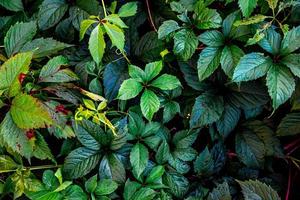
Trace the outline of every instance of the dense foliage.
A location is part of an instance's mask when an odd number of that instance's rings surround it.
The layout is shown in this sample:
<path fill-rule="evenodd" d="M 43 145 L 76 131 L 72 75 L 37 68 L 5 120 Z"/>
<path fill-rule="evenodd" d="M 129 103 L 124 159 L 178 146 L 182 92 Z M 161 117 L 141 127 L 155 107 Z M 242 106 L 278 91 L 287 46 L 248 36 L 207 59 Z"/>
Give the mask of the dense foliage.
<path fill-rule="evenodd" d="M 0 194 L 2 199 L 63 200 L 94 200 L 117 199 L 133 200 L 170 199 L 203 200 L 260 200 L 299 199 L 300 136 L 300 0 L 152 0 L 135 1 L 91 0 L 0 0 Z"/>

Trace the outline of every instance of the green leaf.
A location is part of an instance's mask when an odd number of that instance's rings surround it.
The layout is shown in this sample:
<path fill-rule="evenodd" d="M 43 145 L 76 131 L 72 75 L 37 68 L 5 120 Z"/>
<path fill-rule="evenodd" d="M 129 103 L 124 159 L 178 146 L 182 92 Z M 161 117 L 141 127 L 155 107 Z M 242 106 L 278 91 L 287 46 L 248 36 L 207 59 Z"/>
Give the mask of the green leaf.
<path fill-rule="evenodd" d="M 134 193 L 133 197 L 130 199 L 135 200 L 150 200 L 154 198 L 156 194 L 157 193 L 153 190 L 147 187 L 144 187 L 138 190 L 138 191 Z"/>
<path fill-rule="evenodd" d="M 180 199 L 184 199 L 184 197 L 190 186 L 188 179 L 186 178 L 182 175 L 176 172 L 167 172 L 163 178 L 163 182 L 169 187 L 168 192 L 169 192 L 177 198 Z"/>
<path fill-rule="evenodd" d="M 155 61 L 157 62 L 152 62 L 147 64 L 145 67 L 145 78 L 146 80 L 144 81 L 150 81 L 154 78 L 159 74 L 163 67 L 163 62 L 161 61 Z"/>
<path fill-rule="evenodd" d="M 173 20 L 167 20 L 165 21 L 164 21 L 162 25 L 159 27 L 158 32 L 158 37 L 159 39 L 163 39 L 167 37 L 172 33 L 179 29 L 180 29 L 180 28 L 177 22 Z"/>
<path fill-rule="evenodd" d="M 247 181 L 237 181 L 241 187 L 242 188 L 242 192 L 245 199 L 246 200 L 260 199 L 263 200 L 279 200 L 281 199 L 275 190 L 271 187 L 257 180 L 251 180 Z"/>
<path fill-rule="evenodd" d="M 300 77 L 300 54 L 290 54 L 286 56 L 281 60 L 281 64 L 282 63 L 288 67 L 295 76 Z"/>
<path fill-rule="evenodd" d="M 200 5 L 196 12 L 196 16 L 195 19 L 196 27 L 200 29 L 205 29 L 218 28 L 221 26 L 222 20 L 222 19 L 219 13 L 214 9 L 210 9 L 206 7 L 205 3 L 202 2 L 204 1 L 199 1 Z"/>
<path fill-rule="evenodd" d="M 233 77 L 233 81 L 237 82 L 253 80 L 257 79 L 265 75 L 271 66 L 272 64 L 270 58 L 266 57 L 264 57 L 264 55 L 260 53 L 249 53 L 251 54 L 247 54 L 241 58 L 239 62 L 234 71 Z"/>
<path fill-rule="evenodd" d="M 291 96 L 295 89 L 295 81 L 292 75 L 288 69 L 283 66 L 279 65 L 272 65 L 272 66 L 268 72 L 267 77 L 266 76 L 268 91 L 270 96 L 272 100 L 272 105 L 275 111 L 281 104 L 282 104 L 286 102 Z"/>
<path fill-rule="evenodd" d="M 48 62 L 42 69 L 39 76 L 39 82 L 52 82 L 57 83 L 66 82 L 75 81 L 79 79 L 75 73 L 68 69 L 60 69 L 61 66 L 69 64 L 68 63 L 68 61 L 65 57 L 61 56 L 57 56 L 48 61 Z"/>
<path fill-rule="evenodd" d="M 25 74 L 28 72 L 30 63 L 33 55 L 30 51 L 26 53 L 20 53 L 9 59 L 1 66 L 0 71 L 0 90 L 5 91 L 7 92 L 10 97 L 12 97 L 18 94 L 21 90 L 21 84 L 19 80 L 18 81 L 19 76 L 21 73 Z"/>
<path fill-rule="evenodd" d="M 108 179 L 103 179 L 99 181 L 96 188 L 94 192 L 95 194 L 95 195 L 99 196 L 104 195 L 108 195 L 112 193 L 118 188 L 118 184 L 112 180 Z"/>
<path fill-rule="evenodd" d="M 281 35 L 274 30 L 275 29 L 270 28 L 269 29 L 265 31 L 265 35 L 258 43 L 263 49 L 272 54 L 275 55 L 279 54 L 281 42 Z"/>
<path fill-rule="evenodd" d="M 99 169 L 99 173 L 100 179 L 111 179 L 117 182 L 118 183 L 124 183 L 126 179 L 126 174 L 124 166 L 121 161 L 116 155 L 117 154 L 110 153 L 102 158 Z"/>
<path fill-rule="evenodd" d="M 158 98 L 156 94 L 150 90 L 146 89 L 145 90 L 142 95 L 140 104 L 141 110 L 144 116 L 150 121 L 152 120 L 154 113 L 156 113 L 159 109 L 160 103 Z"/>
<path fill-rule="evenodd" d="M 46 170 L 43 172 L 43 176 L 42 178 L 43 184 L 44 184 L 46 189 L 49 190 L 55 190 L 59 185 L 60 184 L 58 180 L 55 176 L 53 171 L 51 170 Z"/>
<path fill-rule="evenodd" d="M 136 191 L 140 189 L 142 186 L 141 184 L 133 181 L 130 181 L 130 179 L 127 179 L 126 183 L 125 183 L 123 195 L 124 200 L 131 200 Z"/>
<path fill-rule="evenodd" d="M 171 101 L 163 105 L 164 106 L 163 115 L 163 123 L 167 123 L 168 122 L 172 119 L 173 119 L 176 114 L 179 113 L 180 113 L 180 107 L 179 103 L 178 103 L 174 101 Z"/>
<path fill-rule="evenodd" d="M 44 0 L 40 7 L 38 14 L 38 23 L 39 27 L 41 30 L 45 30 L 50 28 L 56 25 L 62 18 L 65 14 L 68 8 L 68 6 L 64 0 Z"/>
<path fill-rule="evenodd" d="M 117 98 L 121 100 L 126 100 L 131 99 L 135 97 L 142 91 L 143 87 L 141 84 L 134 79 L 126 79 L 122 84 L 119 90 L 118 96 Z"/>
<path fill-rule="evenodd" d="M 211 191 L 208 197 L 208 200 L 232 200 L 228 184 L 226 181 L 224 183 L 216 185 L 218 186 L 212 190 L 212 193 Z"/>
<path fill-rule="evenodd" d="M 108 16 L 103 19 L 106 20 L 115 25 L 116 25 L 121 28 L 128 28 L 128 27 L 117 14 L 112 14 Z"/>
<path fill-rule="evenodd" d="M 218 47 L 223 45 L 225 39 L 223 35 L 220 31 L 215 30 L 211 30 L 203 33 L 198 37 L 201 42 L 208 46 L 213 47 Z"/>
<path fill-rule="evenodd" d="M 8 56 L 9 57 L 16 53 L 18 53 L 21 48 L 22 48 L 24 44 L 32 40 L 37 30 L 36 22 L 32 21 L 31 22 L 25 23 L 17 23 L 10 27 L 10 29 L 8 30 L 4 39 L 4 44 L 5 50 Z"/>
<path fill-rule="evenodd" d="M 298 49 L 300 48 L 300 42 L 298 38 L 300 37 L 300 26 L 296 27 L 295 27 L 286 33 L 281 43 L 281 47 L 280 52 L 282 55 L 286 55 L 293 52 Z"/>
<path fill-rule="evenodd" d="M 220 62 L 221 54 L 221 49 L 214 47 L 205 47 L 207 48 L 203 49 L 199 56 L 198 63 L 197 61 L 198 76 L 200 81 L 202 81 L 210 76 L 218 67 Z"/>
<path fill-rule="evenodd" d="M 27 158 L 29 158 L 32 156 L 33 146 L 32 142 L 26 137 L 25 131 L 17 127 L 12 118 L 10 112 L 8 112 L 5 117 L 1 124 L 0 129 L 0 136 L 1 144 L 11 149 L 15 152 Z"/>
<path fill-rule="evenodd" d="M 277 128 L 276 136 L 284 136 L 295 135 L 300 133 L 300 113 L 289 113 L 284 117 Z"/>
<path fill-rule="evenodd" d="M 229 46 L 225 46 L 222 52 L 220 60 L 221 66 L 226 75 L 232 78 L 235 68 L 238 64 L 242 56 L 243 58 L 244 54 L 244 53 L 242 49 L 235 45 L 231 45 Z"/>
<path fill-rule="evenodd" d="M 223 99 L 221 96 L 217 96 L 209 93 L 205 93 L 197 97 L 191 113 L 190 126 L 192 127 L 208 125 L 212 123 L 217 121 L 221 116 L 224 110 Z"/>
<path fill-rule="evenodd" d="M 95 175 L 91 177 L 85 182 L 85 190 L 89 193 L 93 193 L 95 190 L 97 186 L 97 175 Z"/>
<path fill-rule="evenodd" d="M 105 29 L 111 41 L 113 46 L 116 46 L 119 50 L 123 51 L 124 50 L 125 40 L 125 36 L 122 29 L 121 29 L 117 26 L 113 24 L 111 24 L 107 22 L 108 23 L 103 23 Z"/>
<path fill-rule="evenodd" d="M 256 6 L 257 2 L 257 0 L 239 0 L 238 3 L 243 15 L 243 16 L 248 17 L 250 16 Z"/>
<path fill-rule="evenodd" d="M 194 171 L 200 176 L 212 174 L 214 167 L 214 161 L 212 156 L 208 149 L 208 147 L 206 147 L 197 157 L 194 162 Z"/>
<path fill-rule="evenodd" d="M 147 148 L 142 144 L 140 143 L 138 143 L 134 145 L 130 153 L 130 161 L 131 165 L 133 168 L 132 172 L 136 178 L 139 178 L 145 169 L 147 165 L 149 157 L 149 153 Z"/>
<path fill-rule="evenodd" d="M 8 10 L 13 11 L 15 12 L 24 10 L 24 9 L 23 5 L 22 0 L 0 0 L 0 5 L 7 9 Z"/>
<path fill-rule="evenodd" d="M 54 122 L 53 121 L 50 115 L 46 110 L 41 102 L 37 99 L 29 95 L 25 94 L 19 94 L 13 99 L 10 111 L 11 113 L 12 118 L 18 127 L 22 129 L 44 128 L 45 127 L 50 125 Z"/>
<path fill-rule="evenodd" d="M 153 183 L 159 179 L 160 178 L 161 178 L 165 171 L 164 167 L 160 165 L 155 167 L 149 172 L 151 173 L 147 176 L 146 180 L 146 183 Z"/>
<path fill-rule="evenodd" d="M 78 178 L 83 176 L 87 174 L 96 167 L 97 164 L 99 164 L 100 156 L 99 152 L 94 150 L 83 147 L 81 147 L 74 150 L 66 157 L 63 168 L 64 172 L 71 178 Z"/>
<path fill-rule="evenodd" d="M 257 135 L 247 130 L 244 130 L 243 132 L 236 135 L 235 142 L 235 148 L 238 158 L 247 166 L 253 168 L 263 168 L 263 166 L 265 159 L 265 148 L 264 144 Z"/>
<path fill-rule="evenodd" d="M 256 24 L 263 21 L 267 18 L 267 16 L 259 14 L 252 16 L 248 18 L 242 20 L 238 20 L 234 22 L 234 26 L 244 26 L 254 24 Z"/>
<path fill-rule="evenodd" d="M 52 55 L 52 54 L 56 54 L 57 52 L 66 48 L 71 47 L 71 45 L 57 41 L 51 38 L 39 38 L 29 42 L 28 42 L 22 47 L 21 52 L 32 51 L 34 52 L 33 58 L 39 58 Z"/>
<path fill-rule="evenodd" d="M 72 185 L 68 187 L 63 191 L 64 195 L 64 199 L 67 200 L 88 200 L 88 198 L 86 194 L 80 186 L 76 185 Z"/>
<path fill-rule="evenodd" d="M 135 15 L 137 11 L 137 2 L 130 2 L 125 4 L 119 9 L 118 14 L 121 17 L 129 17 Z"/>
<path fill-rule="evenodd" d="M 80 41 L 83 39 L 86 32 L 91 25 L 97 22 L 97 21 L 89 19 L 88 19 L 81 21 L 80 28 L 80 32 L 79 37 Z"/>
<path fill-rule="evenodd" d="M 98 64 L 101 62 L 105 49 L 106 45 L 104 38 L 104 37 L 101 26 L 99 25 L 97 25 L 93 30 L 91 33 L 89 40 L 89 49 L 91 54 L 94 61 Z"/>
<path fill-rule="evenodd" d="M 195 51 L 198 45 L 198 40 L 197 38 L 193 32 L 187 29 L 183 29 L 175 33 L 174 38 L 174 44 L 173 49 L 174 53 L 180 57 L 183 61 L 186 61 L 191 58 Z"/>
<path fill-rule="evenodd" d="M 160 76 L 153 81 L 151 82 L 151 86 L 156 87 L 162 90 L 172 90 L 176 88 L 181 86 L 181 84 L 179 80 L 178 80 L 176 76 L 171 75 L 167 74 L 164 74 Z"/>
<path fill-rule="evenodd" d="M 47 159 L 52 160 L 55 164 L 56 162 L 52 153 L 48 145 L 43 136 L 39 133 L 38 132 L 35 136 L 35 145 L 33 153 L 33 156 L 41 160 L 43 160 Z"/>
<path fill-rule="evenodd" d="M 267 0 L 268 3 L 270 8 L 273 10 L 277 7 L 278 1 L 279 0 Z"/>
<path fill-rule="evenodd" d="M 0 171 L 11 170 L 18 168 L 19 165 L 10 157 L 6 155 L 0 155 Z"/>
<path fill-rule="evenodd" d="M 140 68 L 134 65 L 129 65 L 128 68 L 129 73 L 130 77 L 140 82 L 144 82 L 142 81 L 145 80 L 146 75 L 144 71 Z"/>

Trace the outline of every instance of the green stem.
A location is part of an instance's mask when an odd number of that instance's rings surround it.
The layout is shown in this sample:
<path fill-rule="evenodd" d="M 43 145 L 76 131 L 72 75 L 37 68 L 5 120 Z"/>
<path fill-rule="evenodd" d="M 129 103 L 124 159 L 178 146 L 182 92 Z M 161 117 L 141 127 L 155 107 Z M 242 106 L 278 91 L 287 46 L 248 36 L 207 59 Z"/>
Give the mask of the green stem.
<path fill-rule="evenodd" d="M 130 65 L 131 63 L 127 56 L 124 52 L 123 49 L 121 52 L 123 56 Z"/>
<path fill-rule="evenodd" d="M 63 165 L 41 165 L 43 166 L 39 166 L 27 167 L 23 166 L 21 170 L 24 171 L 29 169 L 31 171 L 35 170 L 48 169 L 57 168 L 59 168 Z M 4 173 L 13 172 L 17 171 L 19 169 L 10 169 L 8 170 L 0 170 L 0 173 Z"/>
<path fill-rule="evenodd" d="M 107 14 L 105 5 L 104 0 L 101 0 L 104 13 L 105 17 L 107 17 Z"/>

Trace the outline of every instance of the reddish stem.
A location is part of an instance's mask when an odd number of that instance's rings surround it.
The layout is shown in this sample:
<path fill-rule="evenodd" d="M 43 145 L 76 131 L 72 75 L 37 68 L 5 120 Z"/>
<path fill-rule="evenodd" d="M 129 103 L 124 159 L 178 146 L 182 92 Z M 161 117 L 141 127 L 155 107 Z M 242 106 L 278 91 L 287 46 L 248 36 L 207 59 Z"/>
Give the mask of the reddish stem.
<path fill-rule="evenodd" d="M 284 146 L 284 150 L 288 150 L 288 149 L 292 148 L 300 142 L 300 138 L 297 139 L 288 144 Z"/>
<path fill-rule="evenodd" d="M 151 12 L 150 7 L 149 0 L 146 0 L 147 11 L 148 13 L 149 20 L 151 24 L 151 25 L 153 28 L 155 32 L 157 32 L 157 28 L 155 26 L 154 21 L 153 21 Z"/>
<path fill-rule="evenodd" d="M 289 167 L 289 171 L 288 184 L 286 193 L 285 200 L 289 200 L 290 191 L 291 185 L 291 178 L 292 174 L 290 173 L 292 173 L 291 166 Z"/>

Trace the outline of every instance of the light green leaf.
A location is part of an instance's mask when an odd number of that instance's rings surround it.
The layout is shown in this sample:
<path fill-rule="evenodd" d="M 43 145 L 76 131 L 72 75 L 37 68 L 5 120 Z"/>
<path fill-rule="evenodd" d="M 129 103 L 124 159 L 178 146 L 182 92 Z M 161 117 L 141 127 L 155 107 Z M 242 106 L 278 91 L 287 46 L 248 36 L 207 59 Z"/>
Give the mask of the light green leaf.
<path fill-rule="evenodd" d="M 296 27 L 295 27 L 286 33 L 283 39 L 281 44 L 281 48 L 280 52 L 282 55 L 286 55 L 293 52 L 298 49 L 300 48 L 300 39 L 299 41 L 300 33 L 300 26 Z"/>
<path fill-rule="evenodd" d="M 206 45 L 212 47 L 218 47 L 223 45 L 225 39 L 223 35 L 220 31 L 215 30 L 211 30 L 203 33 L 199 36 L 199 40 Z"/>
<path fill-rule="evenodd" d="M 241 58 L 239 62 L 234 71 L 233 77 L 233 81 L 237 82 L 253 80 L 257 79 L 265 75 L 272 64 L 272 61 L 267 57 L 260 53 L 249 53 L 251 54 L 247 54 Z"/>
<path fill-rule="evenodd" d="M 247 181 L 237 181 L 241 187 L 242 188 L 242 192 L 245 199 L 246 200 L 252 200 L 256 199 L 263 200 L 281 200 L 281 199 L 277 193 L 272 187 L 265 184 L 257 180 L 251 180 Z"/>
<path fill-rule="evenodd" d="M 40 9 L 38 13 L 38 23 L 39 27 L 41 30 L 45 30 L 50 28 L 56 25 L 62 18 L 66 12 L 68 8 L 68 6 L 65 1 L 66 0 L 44 0 L 40 7 Z"/>
<path fill-rule="evenodd" d="M 272 65 L 272 66 L 268 72 L 266 77 L 268 90 L 270 96 L 272 100 L 272 105 L 275 111 L 281 104 L 282 104 L 286 102 L 291 96 L 293 92 L 295 89 L 295 81 L 292 75 L 288 69 L 283 66 L 279 65 Z"/>
<path fill-rule="evenodd" d="M 156 113 L 159 109 L 160 103 L 158 98 L 156 94 L 150 90 L 146 89 L 142 95 L 140 104 L 141 110 L 144 116 L 150 121 L 152 120 L 154 113 Z"/>
<path fill-rule="evenodd" d="M 0 5 L 7 9 L 8 10 L 18 12 L 16 11 L 20 11 L 24 10 L 24 9 L 23 5 L 22 0 L 0 0 Z"/>
<path fill-rule="evenodd" d="M 300 54 L 290 54 L 288 55 L 281 60 L 281 64 L 282 63 L 288 67 L 294 75 L 300 78 Z"/>
<path fill-rule="evenodd" d="M 28 72 L 30 63 L 33 55 L 31 51 L 26 53 L 20 53 L 9 59 L 1 66 L 0 71 L 0 90 L 5 91 L 7 92 L 10 97 L 12 97 L 18 94 L 21 90 L 21 84 L 18 79 L 21 73 L 25 74 Z"/>
<path fill-rule="evenodd" d="M 240 58 L 244 56 L 244 53 L 242 49 L 235 45 L 231 45 L 229 46 L 225 46 L 222 52 L 220 60 L 221 66 L 226 75 L 232 78 L 234 71 L 235 67 L 236 67 L 240 60 Z"/>
<path fill-rule="evenodd" d="M 97 180 L 98 178 L 97 177 L 99 176 L 95 175 L 93 176 L 86 181 L 85 182 L 85 190 L 89 193 L 93 193 L 95 190 L 97 186 Z"/>
<path fill-rule="evenodd" d="M 32 40 L 34 41 L 28 42 L 22 47 L 21 52 L 32 51 L 34 52 L 33 58 L 39 58 L 52 55 L 52 54 L 56 54 L 59 51 L 72 46 L 73 45 L 71 45 L 57 41 L 51 38 L 40 38 L 36 39 Z"/>
<path fill-rule="evenodd" d="M 47 159 L 52 160 L 55 164 L 56 162 L 52 153 L 47 143 L 44 138 L 40 133 L 36 133 L 35 138 L 35 144 L 33 154 L 33 156 L 41 160 L 43 160 Z"/>
<path fill-rule="evenodd" d="M 223 112 L 224 108 L 223 102 L 223 98 L 209 93 L 205 93 L 197 97 L 191 113 L 190 126 L 192 127 L 208 125 L 212 123 L 217 121 L 221 116 Z"/>
<path fill-rule="evenodd" d="M 147 176 L 146 181 L 146 183 L 153 183 L 159 179 L 160 178 L 161 178 L 165 171 L 164 167 L 161 165 L 155 167 L 149 172 L 151 173 Z"/>
<path fill-rule="evenodd" d="M 126 183 L 125 183 L 123 195 L 124 200 L 131 200 L 136 191 L 138 191 L 142 186 L 141 184 L 133 181 L 130 181 L 130 179 L 127 179 Z"/>
<path fill-rule="evenodd" d="M 106 22 L 108 23 L 103 23 L 105 29 L 111 41 L 113 46 L 116 46 L 119 50 L 123 51 L 124 50 L 125 40 L 125 36 L 122 29 L 121 29 L 117 26 L 113 24 Z"/>
<path fill-rule="evenodd" d="M 112 14 L 108 16 L 103 19 L 106 20 L 115 25 L 119 26 L 121 28 L 128 28 L 128 27 L 117 14 Z"/>
<path fill-rule="evenodd" d="M 79 37 L 80 35 L 80 41 L 83 39 L 86 32 L 91 25 L 97 22 L 97 21 L 89 19 L 87 19 L 82 21 L 81 20 L 80 28 L 80 32 Z"/>
<path fill-rule="evenodd" d="M 43 128 L 47 126 L 52 125 L 53 121 L 46 109 L 44 108 L 42 103 L 37 99 L 29 95 L 25 94 L 20 94 L 14 98 L 12 102 L 11 108 L 10 110 L 12 118 L 18 127 L 22 129 L 24 129 Z"/>
<path fill-rule="evenodd" d="M 19 165 L 10 157 L 6 155 L 0 155 L 0 171 L 11 170 L 18 168 Z"/>
<path fill-rule="evenodd" d="M 4 45 L 6 53 L 8 56 L 9 57 L 14 54 L 18 52 L 22 48 L 24 44 L 32 40 L 37 30 L 36 22 L 32 21 L 31 22 L 25 23 L 17 23 L 10 27 L 10 29 L 8 30 L 4 39 Z"/>
<path fill-rule="evenodd" d="M 143 87 L 141 84 L 134 79 L 126 79 L 122 84 L 119 90 L 118 96 L 117 98 L 122 100 L 126 100 L 131 99 L 135 97 L 142 91 Z"/>
<path fill-rule="evenodd" d="M 65 160 L 63 169 L 66 174 L 70 177 L 73 178 L 78 178 L 83 176 L 87 174 L 99 164 L 100 156 L 99 152 L 95 150 L 90 149 L 83 147 L 81 147 L 74 150 L 67 156 Z"/>
<path fill-rule="evenodd" d="M 222 50 L 216 47 L 205 47 L 207 48 L 203 49 L 199 56 L 198 63 L 197 61 L 198 76 L 200 81 L 202 81 L 207 78 L 218 68 L 220 61 Z"/>
<path fill-rule="evenodd" d="M 175 31 L 179 29 L 180 29 L 180 28 L 177 22 L 173 20 L 167 20 L 165 21 L 164 21 L 162 25 L 159 27 L 158 32 L 158 37 L 159 39 L 163 39 L 168 36 Z"/>
<path fill-rule="evenodd" d="M 267 16 L 259 14 L 252 16 L 248 18 L 242 20 L 238 20 L 234 22 L 234 26 L 242 26 L 254 24 L 264 21 L 267 17 Z"/>
<path fill-rule="evenodd" d="M 267 0 L 268 3 L 270 8 L 273 10 L 277 7 L 278 1 L 279 0 Z"/>
<path fill-rule="evenodd" d="M 89 50 L 91 54 L 94 61 L 98 64 L 101 62 L 105 49 L 106 45 L 104 38 L 103 31 L 102 33 L 102 29 L 99 24 L 93 30 L 91 33 L 89 40 Z"/>
<path fill-rule="evenodd" d="M 250 16 L 256 6 L 257 2 L 257 0 L 239 0 L 238 3 L 243 15 L 243 16 L 248 17 Z"/>
<path fill-rule="evenodd" d="M 130 2 L 125 4 L 119 9 L 118 14 L 121 17 L 129 17 L 135 15 L 137 11 L 137 2 Z"/>
<path fill-rule="evenodd" d="M 181 84 L 177 77 L 172 75 L 166 74 L 164 74 L 160 76 L 153 81 L 151 82 L 151 86 L 156 87 L 162 90 L 172 90 L 180 86 L 181 86 Z"/>
<path fill-rule="evenodd" d="M 154 198 L 156 194 L 157 193 L 153 190 L 147 187 L 143 187 L 136 192 L 134 194 L 132 198 L 132 200 L 150 200 Z"/>
<path fill-rule="evenodd" d="M 108 195 L 112 193 L 118 188 L 118 184 L 112 180 L 110 179 L 103 179 L 99 181 L 96 188 L 94 192 L 95 194 L 95 195 L 99 196 L 104 195 Z"/>
<path fill-rule="evenodd" d="M 157 62 L 152 62 L 147 64 L 145 67 L 145 77 L 146 81 L 150 81 L 154 78 L 159 74 L 163 67 L 163 62 L 161 61 L 155 61 Z"/>
<path fill-rule="evenodd" d="M 130 77 L 140 82 L 144 82 L 142 81 L 145 80 L 146 75 L 144 71 L 140 68 L 134 65 L 129 65 L 128 68 L 129 73 Z"/>
<path fill-rule="evenodd" d="M 174 38 L 174 44 L 173 49 L 174 53 L 180 57 L 183 61 L 187 61 L 190 57 L 191 58 L 195 51 L 198 45 L 198 40 L 193 31 L 191 31 L 187 29 L 183 29 L 175 33 Z"/>
<path fill-rule="evenodd" d="M 149 153 L 147 148 L 142 144 L 140 143 L 138 143 L 134 145 L 130 153 L 130 162 L 133 169 L 132 171 L 136 178 L 139 178 L 145 169 L 147 165 L 149 157 Z"/>

